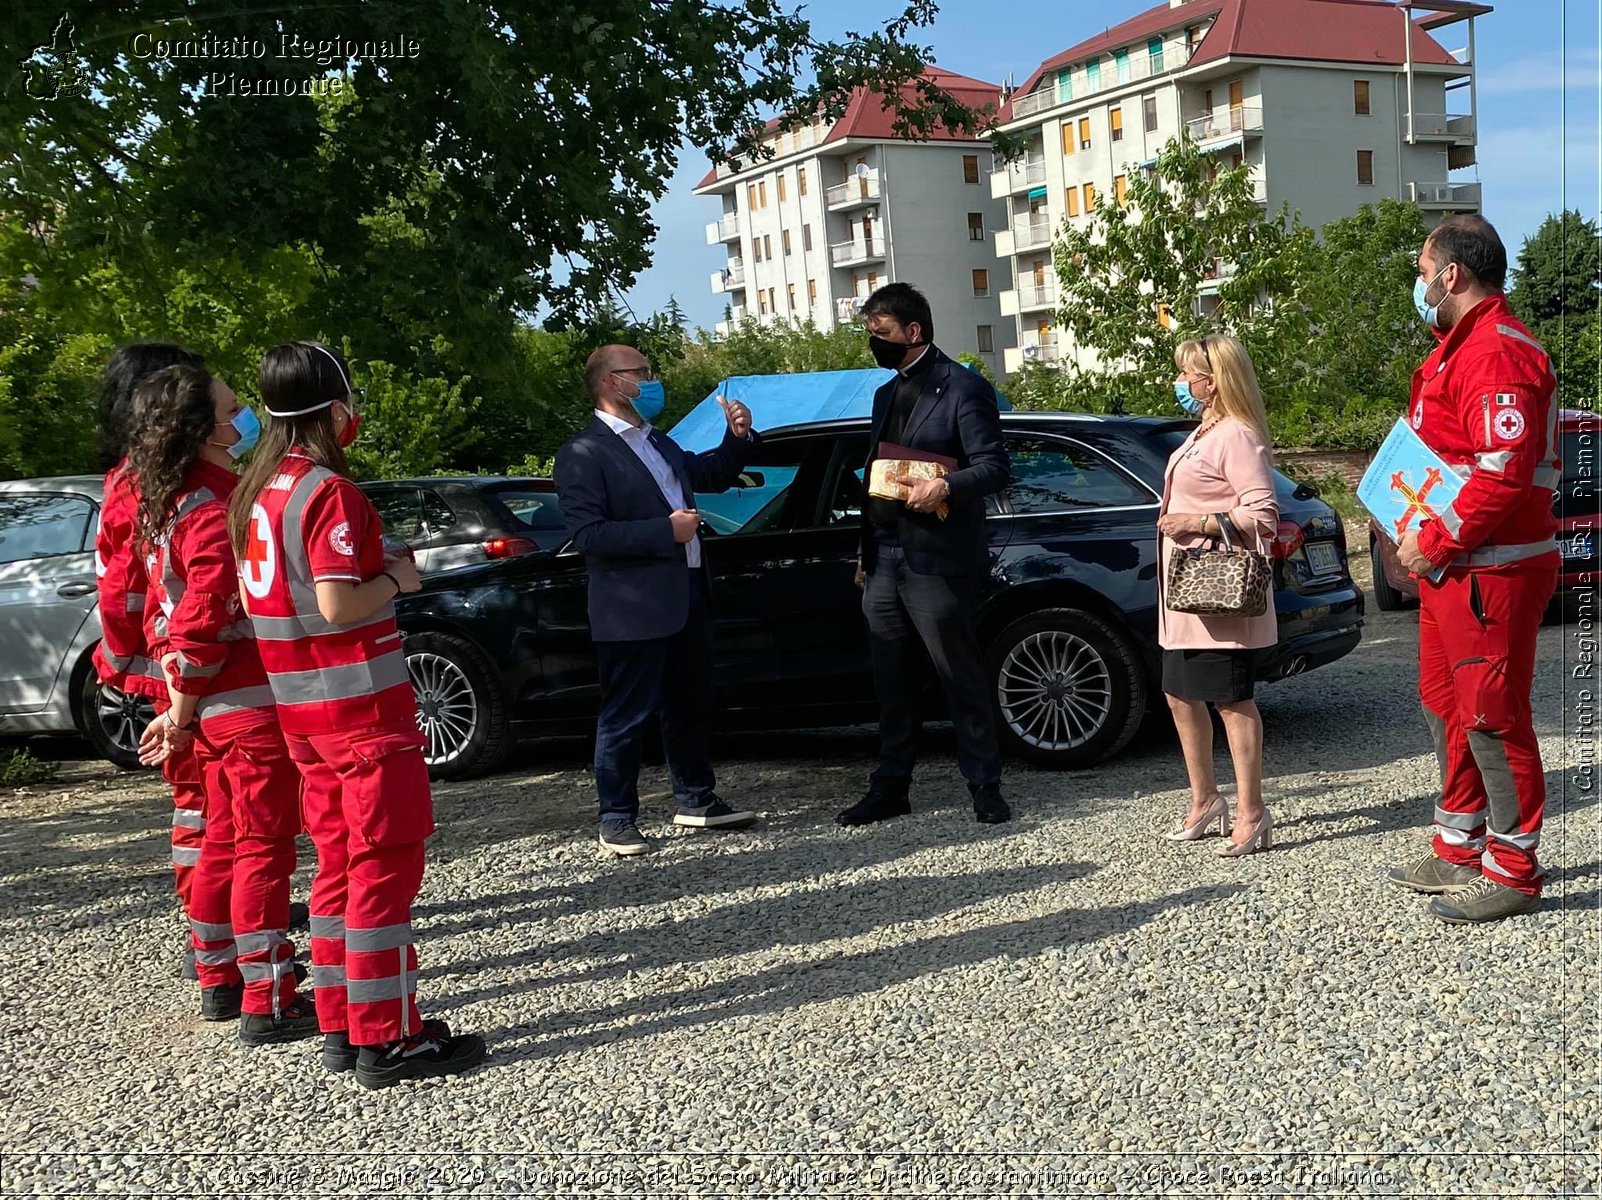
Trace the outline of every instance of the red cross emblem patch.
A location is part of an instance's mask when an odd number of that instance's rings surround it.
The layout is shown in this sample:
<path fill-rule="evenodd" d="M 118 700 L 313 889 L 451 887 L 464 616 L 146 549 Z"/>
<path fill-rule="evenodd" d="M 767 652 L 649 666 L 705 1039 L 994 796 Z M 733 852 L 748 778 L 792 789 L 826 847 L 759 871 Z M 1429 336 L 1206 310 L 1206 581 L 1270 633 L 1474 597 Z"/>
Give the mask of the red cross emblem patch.
<path fill-rule="evenodd" d="M 1515 408 L 1502 408 L 1496 412 L 1493 423 L 1496 434 L 1501 440 L 1510 442 L 1518 440 L 1524 432 L 1526 423 L 1522 413 Z"/>
<path fill-rule="evenodd" d="M 248 594 L 256 599 L 264 599 L 270 591 L 276 574 L 276 550 L 271 537 L 271 526 L 267 511 L 259 504 L 252 506 L 249 528 L 239 566 L 241 578 Z"/>

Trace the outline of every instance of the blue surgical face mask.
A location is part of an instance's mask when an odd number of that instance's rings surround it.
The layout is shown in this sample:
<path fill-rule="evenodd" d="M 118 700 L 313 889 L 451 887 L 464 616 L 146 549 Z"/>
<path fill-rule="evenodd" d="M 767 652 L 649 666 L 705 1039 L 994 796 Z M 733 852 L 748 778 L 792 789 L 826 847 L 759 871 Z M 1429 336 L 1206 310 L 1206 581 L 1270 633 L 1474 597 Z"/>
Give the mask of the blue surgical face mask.
<path fill-rule="evenodd" d="M 1428 293 L 1451 263 L 1441 268 L 1434 278 L 1427 282 L 1421 278 L 1416 280 L 1414 292 L 1414 303 L 1421 319 L 1433 328 L 1439 329 L 1439 304 L 1431 306 L 1427 300 Z"/>
<path fill-rule="evenodd" d="M 251 451 L 258 443 L 261 432 L 260 422 L 253 410 L 247 406 L 242 406 L 238 413 L 233 416 L 230 423 L 239 436 L 236 442 L 226 448 L 231 458 L 236 461 Z"/>
<path fill-rule="evenodd" d="M 663 412 L 665 405 L 665 391 L 662 383 L 657 380 L 637 381 L 639 392 L 630 402 L 642 419 L 648 422 L 654 421 Z"/>
<path fill-rule="evenodd" d="M 1188 379 L 1174 382 L 1174 390 L 1177 402 L 1186 413 L 1193 416 L 1200 416 L 1205 410 L 1205 405 L 1193 395 Z"/>

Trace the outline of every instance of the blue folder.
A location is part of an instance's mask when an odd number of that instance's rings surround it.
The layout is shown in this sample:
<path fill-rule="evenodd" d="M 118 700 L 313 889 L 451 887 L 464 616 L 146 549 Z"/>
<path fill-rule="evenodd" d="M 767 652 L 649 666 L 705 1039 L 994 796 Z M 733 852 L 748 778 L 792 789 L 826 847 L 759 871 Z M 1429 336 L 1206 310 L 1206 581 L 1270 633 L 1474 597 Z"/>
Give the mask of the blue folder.
<path fill-rule="evenodd" d="M 1357 491 L 1357 498 L 1393 543 L 1399 541 L 1404 533 L 1416 530 L 1423 521 L 1438 517 L 1462 490 L 1464 480 L 1422 441 L 1405 420 L 1398 420 L 1366 471 Z"/>

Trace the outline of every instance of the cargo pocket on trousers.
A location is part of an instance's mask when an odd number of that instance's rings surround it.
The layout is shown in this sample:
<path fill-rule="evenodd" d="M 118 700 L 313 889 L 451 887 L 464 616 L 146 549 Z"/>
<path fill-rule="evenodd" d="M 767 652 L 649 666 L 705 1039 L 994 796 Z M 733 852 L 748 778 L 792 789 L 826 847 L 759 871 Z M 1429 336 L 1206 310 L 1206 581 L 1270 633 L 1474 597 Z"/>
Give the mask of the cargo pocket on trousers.
<path fill-rule="evenodd" d="M 233 815 L 236 831 L 270 839 L 293 838 L 301 831 L 301 777 L 298 767 L 290 757 L 281 734 L 275 729 L 251 731 L 235 737 L 229 749 L 225 767 L 231 773 L 231 788 L 234 794 Z"/>
<path fill-rule="evenodd" d="M 373 845 L 398 846 L 421 842 L 434 831 L 431 794 L 421 734 L 416 731 L 361 735 L 349 740 L 354 762 L 341 781 L 346 791 L 345 803 L 352 828 L 361 839 Z"/>
<path fill-rule="evenodd" d="M 1519 706 L 1508 684 L 1505 658 L 1498 655 L 1462 659 L 1453 667 L 1453 681 L 1460 722 L 1467 732 L 1501 733 L 1511 729 Z"/>

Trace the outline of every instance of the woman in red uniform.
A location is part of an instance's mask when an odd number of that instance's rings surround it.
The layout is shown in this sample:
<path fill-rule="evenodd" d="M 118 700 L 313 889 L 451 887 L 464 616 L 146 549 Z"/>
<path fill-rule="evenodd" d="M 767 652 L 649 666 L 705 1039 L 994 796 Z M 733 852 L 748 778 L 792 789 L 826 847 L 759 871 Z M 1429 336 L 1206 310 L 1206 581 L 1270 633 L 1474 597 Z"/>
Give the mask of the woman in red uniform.
<path fill-rule="evenodd" d="M 93 657 L 100 683 L 152 700 L 160 710 L 166 703 L 167 691 L 159 669 L 145 644 L 144 626 L 147 580 L 142 556 L 134 551 L 134 529 L 139 497 L 125 458 L 133 394 L 138 385 L 158 371 L 177 364 L 203 365 L 199 354 L 177 344 L 152 342 L 123 345 L 111 356 L 103 372 L 100 405 L 100 453 L 106 473 L 95 555 L 102 637 Z M 204 789 L 193 753 L 187 750 L 168 755 L 161 767 L 172 791 L 171 854 L 176 890 L 185 914 L 189 915 L 192 877 L 199 861 L 204 833 Z M 196 978 L 192 944 L 186 939 L 183 973 L 186 978 Z"/>
<path fill-rule="evenodd" d="M 421 587 L 415 567 L 408 558 L 385 559 L 380 516 L 348 476 L 344 454 L 360 426 L 359 404 L 343 357 L 318 342 L 294 342 L 271 348 L 261 362 L 260 391 L 269 419 L 260 445 L 231 502 L 229 521 L 242 589 L 289 749 L 303 776 L 303 815 L 319 859 L 311 900 L 311 951 L 325 1065 L 334 1070 L 354 1069 L 364 1087 L 382 1087 L 407 1079 L 456 1073 L 482 1061 L 486 1046 L 477 1035 L 452 1035 L 442 1020 L 422 1021 L 414 997 L 417 967 L 410 908 L 422 881 L 425 839 L 434 830 L 431 795 L 412 692 L 392 603 L 396 595 Z"/>
<path fill-rule="evenodd" d="M 163 666 L 169 705 L 148 728 L 140 756 L 149 763 L 193 750 L 206 786 L 205 837 L 191 895 L 190 917 L 205 1018 L 219 1020 L 240 1016 L 239 1040 L 251 1046 L 311 1037 L 319 1029 L 311 1000 L 297 995 L 293 945 L 289 939 L 289 891 L 299 824 L 300 774 L 285 748 L 267 679 L 240 601 L 236 566 L 227 531 L 227 501 L 239 481 L 229 466 L 253 447 L 260 432 L 255 416 L 224 383 L 196 365 L 178 365 L 158 372 L 136 390 L 127 460 L 139 486 L 134 539 L 144 555 L 150 586 L 148 642 Z"/>

